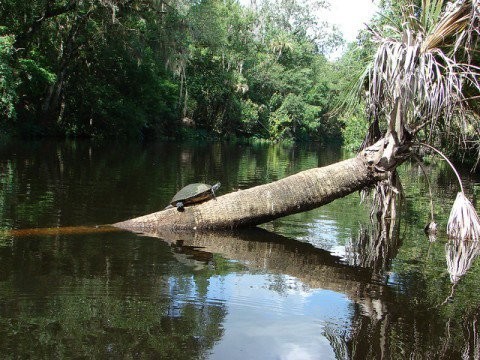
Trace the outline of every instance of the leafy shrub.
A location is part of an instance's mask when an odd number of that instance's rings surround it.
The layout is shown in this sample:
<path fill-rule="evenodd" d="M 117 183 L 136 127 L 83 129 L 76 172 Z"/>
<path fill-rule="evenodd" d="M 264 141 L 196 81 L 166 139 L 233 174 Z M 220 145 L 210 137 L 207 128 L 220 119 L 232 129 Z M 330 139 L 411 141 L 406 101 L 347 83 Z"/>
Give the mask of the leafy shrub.
<path fill-rule="evenodd" d="M 343 138 L 345 147 L 348 151 L 357 152 L 364 139 L 365 135 L 368 131 L 368 123 L 365 117 L 358 114 L 349 114 L 344 116 L 343 120 L 345 125 L 342 131 Z"/>
<path fill-rule="evenodd" d="M 11 65 L 11 59 L 13 48 L 14 37 L 9 35 L 0 36 L 0 116 L 4 118 L 11 119 L 15 118 L 16 115 L 15 110 L 15 104 L 17 100 L 17 95 L 16 90 L 18 83 L 14 75 L 14 70 Z"/>

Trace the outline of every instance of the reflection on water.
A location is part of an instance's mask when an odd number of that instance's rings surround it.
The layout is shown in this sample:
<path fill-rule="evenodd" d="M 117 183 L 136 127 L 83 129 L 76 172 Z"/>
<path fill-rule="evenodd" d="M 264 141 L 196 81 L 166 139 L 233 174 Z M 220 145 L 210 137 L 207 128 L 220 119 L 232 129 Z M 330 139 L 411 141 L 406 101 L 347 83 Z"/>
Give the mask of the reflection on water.
<path fill-rule="evenodd" d="M 422 231 L 430 212 L 425 183 L 415 167 L 407 164 L 400 174 L 408 195 L 395 222 L 385 219 L 371 225 L 368 210 L 355 195 L 339 200 L 321 208 L 268 223 L 259 228 L 229 233 L 173 234 L 169 233 L 133 234 L 97 226 L 160 210 L 178 189 L 191 182 L 222 182 L 220 193 L 272 181 L 304 169 L 336 162 L 341 152 L 310 146 L 215 144 L 98 144 L 90 142 L 13 143 L 0 148 L 0 289 L 0 353 L 3 358 L 53 358 L 282 359 L 467 358 L 479 358 L 480 267 L 475 260 L 478 248 L 469 244 L 449 244 L 440 230 L 437 242 L 430 243 Z M 430 181 L 435 194 L 455 193 L 447 171 L 432 167 Z M 437 197 L 438 223 L 445 223 L 453 198 Z M 450 278 L 456 283 L 453 295 Z"/>
<path fill-rule="evenodd" d="M 323 333 L 327 325 L 339 329 L 348 324 L 349 312 L 348 306 L 349 302 L 340 294 L 328 291 L 299 289 L 297 280 L 284 276 L 280 276 L 274 280 L 288 284 L 288 288 L 281 292 L 272 291 L 270 283 L 273 279 L 260 275 L 250 275 L 244 276 L 230 275 L 221 280 L 221 296 L 228 304 L 228 313 L 222 325 L 226 329 L 222 338 L 211 351 L 210 358 L 215 359 L 334 359 L 334 354 L 328 340 Z"/>
<path fill-rule="evenodd" d="M 13 249 L 3 248 L 0 254 L 0 292 L 2 296 L 0 302 L 0 348 L 2 354 L 20 358 L 68 358 L 87 356 L 92 358 L 113 357 L 144 357 L 193 358 L 201 356 L 222 334 L 220 324 L 225 315 L 225 306 L 221 304 L 211 304 L 202 299 L 202 285 L 206 279 L 201 277 L 188 280 L 185 271 L 174 259 L 166 244 L 156 241 L 147 241 L 130 234 L 105 234 L 100 236 L 46 237 L 23 238 L 15 243 Z M 195 303 L 180 301 L 187 290 L 197 299 Z"/>
<path fill-rule="evenodd" d="M 397 253 L 400 245 L 399 238 L 399 228 L 398 224 L 399 220 L 396 218 L 381 218 L 377 221 L 373 222 L 368 226 L 360 226 L 357 236 L 352 238 L 350 242 L 345 246 L 346 256 L 346 261 L 351 265 L 371 269 L 375 277 L 379 280 L 384 279 L 386 272 L 391 268 L 391 261 Z"/>
<path fill-rule="evenodd" d="M 480 244 L 476 241 L 462 241 L 458 239 L 450 239 L 446 245 L 446 252 L 447 268 L 450 275 L 450 279 L 453 284 L 456 284 L 466 273 L 470 268 L 474 260 L 480 252 Z"/>

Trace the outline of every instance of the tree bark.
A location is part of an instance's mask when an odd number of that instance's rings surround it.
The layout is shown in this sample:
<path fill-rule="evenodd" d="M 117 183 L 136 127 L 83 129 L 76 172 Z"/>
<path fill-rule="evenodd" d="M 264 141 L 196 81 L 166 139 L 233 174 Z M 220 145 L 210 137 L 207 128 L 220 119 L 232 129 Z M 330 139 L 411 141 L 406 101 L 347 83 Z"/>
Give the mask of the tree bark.
<path fill-rule="evenodd" d="M 354 192 L 370 186 L 386 177 L 386 173 L 376 170 L 375 164 L 378 158 L 378 150 L 363 152 L 356 157 L 320 168 L 310 169 L 271 183 L 254 187 L 249 189 L 236 191 L 198 205 L 186 207 L 182 213 L 175 208 L 164 210 L 114 224 L 113 226 L 131 231 L 148 232 L 162 230 L 182 231 L 231 229 L 258 225 L 284 216 L 313 209 Z"/>

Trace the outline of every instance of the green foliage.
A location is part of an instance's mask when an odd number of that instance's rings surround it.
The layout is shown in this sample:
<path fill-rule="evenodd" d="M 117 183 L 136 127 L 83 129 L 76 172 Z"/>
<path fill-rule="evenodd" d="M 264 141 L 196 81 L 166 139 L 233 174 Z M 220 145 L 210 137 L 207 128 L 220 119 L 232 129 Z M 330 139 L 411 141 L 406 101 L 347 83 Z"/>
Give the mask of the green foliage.
<path fill-rule="evenodd" d="M 25 74 L 26 79 L 30 82 L 35 84 L 40 87 L 43 85 L 49 85 L 53 84 L 56 80 L 56 75 L 47 69 L 43 67 L 37 62 L 31 59 L 19 59 L 19 67 Z"/>
<path fill-rule="evenodd" d="M 57 75 L 41 63 L 41 59 L 26 59 L 20 58 L 18 61 L 18 68 L 20 76 L 20 82 L 19 91 L 23 94 L 28 94 L 24 100 L 24 106 L 19 110 L 22 120 L 26 117 L 34 116 L 39 113 L 41 108 L 44 104 L 40 100 L 44 99 L 45 95 L 45 89 L 47 89 L 55 84 Z"/>
<path fill-rule="evenodd" d="M 291 133 L 290 131 L 292 124 L 292 120 L 289 115 L 284 109 L 280 108 L 276 111 L 271 113 L 269 118 L 269 122 L 270 136 L 273 140 L 282 140 L 290 137 Z"/>
<path fill-rule="evenodd" d="M 0 35 L 0 117 L 8 119 L 11 119 L 15 117 L 15 104 L 17 100 L 16 88 L 18 83 L 14 75 L 14 70 L 11 64 L 11 57 L 13 53 L 13 49 L 14 37 L 10 35 Z M 0 34 L 2 31 L 2 27 L 0 27 Z"/>
<path fill-rule="evenodd" d="M 252 101 L 250 98 L 245 100 L 241 99 L 240 105 L 241 113 L 241 125 L 244 131 L 248 134 L 252 134 L 262 132 L 258 130 L 260 118 L 259 115 L 260 110 L 260 106 Z"/>
<path fill-rule="evenodd" d="M 94 77 L 88 74 L 82 79 L 75 79 L 67 93 L 66 100 L 67 106 L 82 110 L 63 120 L 61 125 L 65 132 L 72 135 L 111 136 L 118 134 L 130 137 L 139 137 L 167 133 L 166 128 L 168 124 L 172 122 L 176 114 L 174 105 L 177 100 L 178 87 L 172 79 L 165 75 L 164 70 L 154 66 L 154 59 L 148 57 L 139 65 L 136 59 L 125 56 L 122 48 L 85 55 L 97 59 L 92 70 L 98 75 Z"/>
<path fill-rule="evenodd" d="M 283 100 L 278 109 L 270 113 L 270 136 L 272 140 L 291 139 L 303 139 L 309 135 L 307 134 L 313 134 L 318 130 L 319 108 L 315 106 L 308 104 L 298 95 L 290 93 Z"/>
<path fill-rule="evenodd" d="M 319 139 L 325 136 L 339 136 L 337 116 L 327 116 L 335 97 L 335 77 L 327 74 L 333 70 L 320 50 L 334 45 L 338 39 L 321 35 L 328 32 L 325 26 L 317 21 L 315 12 L 325 4 L 317 1 L 263 2 L 256 8 L 247 8 L 234 1 L 210 0 L 190 3 L 132 2 L 93 1 L 75 2 L 33 0 L 27 7 L 23 1 L 9 0 L 0 4 L 0 23 L 5 25 L 4 33 L 13 34 L 2 38 L 0 53 L 1 78 L 2 110 L 10 118 L 17 114 L 20 131 L 41 134 L 55 133 L 76 136 L 111 137 L 175 136 L 184 133 L 182 118 L 193 120 L 195 130 L 221 135 L 263 137 L 278 140 Z"/>
<path fill-rule="evenodd" d="M 342 124 L 341 132 L 344 145 L 348 151 L 356 152 L 365 138 L 369 124 L 366 116 L 364 99 L 358 95 L 364 85 L 358 82 L 368 65 L 374 51 L 374 45 L 371 40 L 371 34 L 363 31 L 358 37 L 356 43 L 349 44 L 345 53 L 336 62 L 334 70 L 330 72 L 335 78 L 335 89 L 337 96 L 331 100 L 335 102 L 334 108 L 338 111 L 339 117 L 338 121 Z"/>
<path fill-rule="evenodd" d="M 233 1 L 222 2 L 209 1 L 193 7 L 191 13 L 195 18 L 189 37 L 188 56 L 184 65 L 186 69 L 186 80 L 184 113 L 193 119 L 198 127 L 221 133 L 263 137 L 275 140 L 321 139 L 326 134 L 339 138 L 339 122 L 327 116 L 332 104 L 332 79 L 325 76 L 327 60 L 318 51 L 319 40 L 313 35 L 307 35 L 307 29 L 318 29 L 311 11 L 315 2 L 300 3 L 295 1 L 281 6 L 265 1 L 261 7 L 254 10 L 243 8 Z M 208 15 L 209 28 L 216 28 L 215 35 L 207 39 L 198 34 L 206 27 L 203 18 Z M 212 7 L 209 12 L 205 7 L 208 3 Z M 287 25 L 291 16 L 293 26 Z"/>
<path fill-rule="evenodd" d="M 345 147 L 348 151 L 355 152 L 359 150 L 362 143 L 368 130 L 368 124 L 364 116 L 354 113 L 349 113 L 342 119 L 345 124 L 344 128 L 342 130 L 342 134 L 344 142 Z"/>

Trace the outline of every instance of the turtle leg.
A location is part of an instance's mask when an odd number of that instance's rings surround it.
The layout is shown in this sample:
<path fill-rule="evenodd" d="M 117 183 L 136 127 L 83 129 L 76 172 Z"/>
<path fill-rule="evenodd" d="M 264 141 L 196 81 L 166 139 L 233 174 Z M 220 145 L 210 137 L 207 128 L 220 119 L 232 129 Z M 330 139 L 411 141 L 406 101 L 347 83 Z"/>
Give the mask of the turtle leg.
<path fill-rule="evenodd" d="M 184 203 L 180 201 L 181 202 L 177 202 L 176 205 L 178 211 L 184 211 Z"/>
<path fill-rule="evenodd" d="M 216 199 L 215 190 L 214 191 L 213 186 L 211 190 L 211 191 L 213 199 L 217 200 Z"/>

